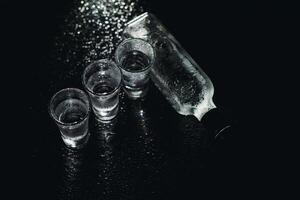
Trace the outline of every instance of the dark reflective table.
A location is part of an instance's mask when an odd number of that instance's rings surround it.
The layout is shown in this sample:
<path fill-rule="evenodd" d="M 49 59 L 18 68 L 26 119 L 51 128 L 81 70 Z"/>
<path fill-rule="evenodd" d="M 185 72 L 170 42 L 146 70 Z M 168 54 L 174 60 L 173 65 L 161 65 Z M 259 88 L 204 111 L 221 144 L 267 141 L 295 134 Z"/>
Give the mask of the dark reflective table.
<path fill-rule="evenodd" d="M 105 14 L 102 6 L 111 1 L 56 1 L 3 3 L 7 18 L 4 33 L 6 52 L 9 52 L 7 64 L 13 61 L 19 80 L 18 84 L 20 89 L 16 96 L 22 96 L 22 120 L 13 125 L 13 133 L 18 133 L 15 154 L 25 154 L 22 160 L 16 159 L 22 170 L 16 170 L 26 177 L 13 179 L 21 184 L 24 190 L 23 194 L 33 199 L 150 199 L 198 199 L 207 195 L 211 196 L 233 190 L 241 190 L 244 186 L 237 184 L 247 180 L 248 175 L 244 170 L 245 162 L 248 158 L 245 152 L 245 138 L 241 137 L 245 131 L 239 123 L 234 128 L 217 138 L 201 123 L 195 117 L 179 115 L 168 103 L 151 81 L 149 85 L 149 90 L 146 98 L 134 101 L 127 98 L 122 90 L 120 94 L 120 110 L 118 116 L 107 124 L 97 121 L 92 113 L 90 121 L 90 137 L 86 146 L 79 150 L 72 150 L 65 147 L 60 137 L 59 130 L 48 114 L 48 104 L 51 96 L 60 89 L 67 87 L 77 87 L 82 89 L 81 76 L 84 67 L 94 60 L 106 57 L 111 58 L 116 44 L 120 41 L 120 33 L 116 27 L 121 26 L 123 22 L 144 11 L 151 11 L 157 15 L 210 77 L 215 87 L 215 103 L 236 112 L 236 117 L 239 121 L 244 106 L 236 83 L 242 78 L 235 75 L 241 71 L 240 64 L 246 64 L 241 53 L 238 49 L 243 43 L 242 36 L 233 35 L 238 29 L 234 26 L 240 23 L 239 19 L 232 16 L 240 11 L 230 14 L 221 7 L 203 3 L 199 8 L 194 2 L 152 1 L 116 1 L 107 13 L 115 10 L 115 14 Z M 97 18 L 94 4 L 101 7 L 104 17 Z M 110 26 L 99 24 L 104 19 Z M 228 179 L 234 183 L 229 186 Z M 229 11 L 233 11 L 228 4 Z M 18 56 L 14 55 L 17 49 Z"/>

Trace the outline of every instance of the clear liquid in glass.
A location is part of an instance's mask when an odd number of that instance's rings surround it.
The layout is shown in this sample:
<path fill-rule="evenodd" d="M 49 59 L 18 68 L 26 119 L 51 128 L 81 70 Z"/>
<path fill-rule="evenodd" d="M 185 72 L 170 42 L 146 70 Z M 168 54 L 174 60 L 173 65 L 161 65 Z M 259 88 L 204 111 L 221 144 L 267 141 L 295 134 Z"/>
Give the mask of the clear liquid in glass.
<path fill-rule="evenodd" d="M 56 107 L 55 112 L 55 113 L 58 117 L 58 119 L 61 123 L 61 125 L 59 125 L 60 131 L 62 134 L 63 141 L 65 142 L 67 146 L 75 147 L 79 146 L 86 141 L 88 140 L 86 139 L 82 139 L 87 136 L 88 132 L 88 120 L 86 116 L 88 115 L 88 109 L 86 105 L 81 101 L 77 99 L 74 99 L 70 98 L 72 99 L 67 99 L 63 101 Z"/>
<path fill-rule="evenodd" d="M 124 69 L 131 72 L 140 71 L 145 69 L 149 66 L 150 62 L 150 60 L 147 55 L 146 55 L 140 51 L 134 50 L 130 51 L 124 56 L 124 57 L 122 61 L 122 65 L 123 69 Z"/>
<path fill-rule="evenodd" d="M 109 76 L 103 75 L 99 72 L 92 75 L 89 79 L 87 83 L 88 87 L 93 91 L 94 95 L 92 95 L 91 99 L 93 107 L 94 112 L 99 119 L 106 120 L 110 120 L 115 117 L 118 111 L 118 107 L 119 99 L 118 93 L 115 92 L 116 88 L 116 83 Z"/>

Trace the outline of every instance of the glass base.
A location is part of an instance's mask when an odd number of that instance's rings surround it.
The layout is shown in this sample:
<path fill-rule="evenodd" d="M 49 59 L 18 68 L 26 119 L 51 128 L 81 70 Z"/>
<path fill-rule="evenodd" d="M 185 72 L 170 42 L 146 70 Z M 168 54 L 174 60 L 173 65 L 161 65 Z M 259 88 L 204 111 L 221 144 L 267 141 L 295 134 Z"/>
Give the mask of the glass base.
<path fill-rule="evenodd" d="M 101 110 L 102 111 L 98 110 L 96 110 L 93 106 L 93 110 L 95 115 L 97 119 L 97 120 L 102 121 L 109 121 L 113 119 L 117 116 L 119 109 L 119 105 L 116 106 L 116 107 L 109 111 Z"/>
<path fill-rule="evenodd" d="M 124 90 L 126 94 L 129 98 L 134 100 L 145 97 L 148 91 L 148 83 L 145 87 L 136 89 L 137 88 L 125 87 L 124 86 Z"/>
<path fill-rule="evenodd" d="M 83 135 L 85 136 L 73 138 L 64 136 L 65 135 L 61 135 L 63 141 L 65 145 L 69 148 L 76 149 L 80 149 L 84 147 L 88 141 L 90 136 L 90 134 L 88 130 L 87 133 Z"/>

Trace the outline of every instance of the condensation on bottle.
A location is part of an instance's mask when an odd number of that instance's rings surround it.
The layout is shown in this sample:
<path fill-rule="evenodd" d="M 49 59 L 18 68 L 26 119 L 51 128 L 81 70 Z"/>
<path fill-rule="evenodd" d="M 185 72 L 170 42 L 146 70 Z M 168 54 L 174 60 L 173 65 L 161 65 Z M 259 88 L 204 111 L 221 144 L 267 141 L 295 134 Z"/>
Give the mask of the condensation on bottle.
<path fill-rule="evenodd" d="M 156 52 L 156 63 L 151 70 L 151 78 L 154 83 L 177 112 L 183 115 L 194 115 L 200 122 L 205 113 L 216 107 L 213 101 L 214 88 L 212 82 L 200 67 L 182 47 L 174 37 L 153 14 L 146 12 L 136 17 L 127 23 L 127 25 L 123 33 L 123 38 L 139 38 L 147 41 L 152 44 Z"/>

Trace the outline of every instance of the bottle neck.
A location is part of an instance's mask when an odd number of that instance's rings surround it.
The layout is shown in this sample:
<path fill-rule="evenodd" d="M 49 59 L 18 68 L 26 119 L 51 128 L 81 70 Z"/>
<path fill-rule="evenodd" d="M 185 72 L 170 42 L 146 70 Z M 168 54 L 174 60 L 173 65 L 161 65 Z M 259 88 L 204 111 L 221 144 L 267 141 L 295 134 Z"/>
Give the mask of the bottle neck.
<path fill-rule="evenodd" d="M 214 138 L 220 137 L 220 136 L 234 125 L 234 121 L 232 116 L 232 112 L 229 110 L 224 109 L 220 108 L 215 108 L 213 109 L 212 109 L 203 116 L 202 121 L 202 122 L 207 129 L 212 132 Z"/>

